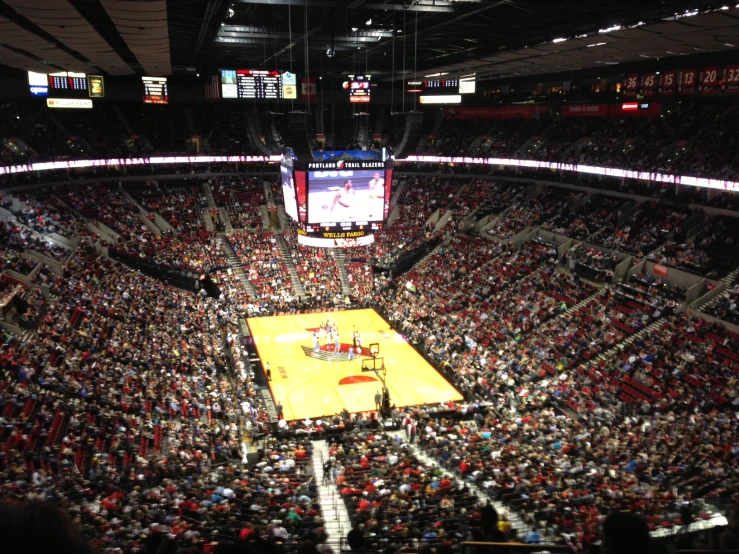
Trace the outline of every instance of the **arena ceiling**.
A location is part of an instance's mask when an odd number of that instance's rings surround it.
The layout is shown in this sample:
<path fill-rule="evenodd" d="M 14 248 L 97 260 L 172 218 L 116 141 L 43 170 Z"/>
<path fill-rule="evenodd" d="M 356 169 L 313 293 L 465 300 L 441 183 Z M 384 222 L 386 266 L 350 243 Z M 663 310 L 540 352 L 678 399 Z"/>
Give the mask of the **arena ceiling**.
<path fill-rule="evenodd" d="M 104 73 L 112 76 L 214 73 L 220 68 L 288 69 L 300 75 L 370 73 L 381 79 L 399 79 L 438 73 L 457 75 L 476 72 L 479 78 L 543 74 L 657 58 L 735 49 L 739 41 L 739 8 L 713 1 L 595 0 L 67 0 L 0 0 L 0 64 L 22 70 L 49 71 L 56 69 Z"/>

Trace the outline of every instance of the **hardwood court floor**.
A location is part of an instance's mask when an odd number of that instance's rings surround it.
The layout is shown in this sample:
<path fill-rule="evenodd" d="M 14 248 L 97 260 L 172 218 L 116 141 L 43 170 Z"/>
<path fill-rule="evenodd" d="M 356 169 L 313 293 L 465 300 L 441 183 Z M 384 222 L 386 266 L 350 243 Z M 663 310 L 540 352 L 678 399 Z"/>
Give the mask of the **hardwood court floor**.
<path fill-rule="evenodd" d="M 312 418 L 333 415 L 345 408 L 351 413 L 375 410 L 374 395 L 383 386 L 373 372 L 361 372 L 362 360 L 372 359 L 365 356 L 348 361 L 345 351 L 351 343 L 354 328 L 362 335 L 362 346 L 366 349 L 370 343 L 378 343 L 387 371 L 386 380 L 392 402 L 397 407 L 462 400 L 461 395 L 373 309 L 252 318 L 247 321 L 261 360 L 270 363 L 272 380 L 269 384 L 274 400 L 282 404 L 285 420 Z M 337 356 L 325 346 L 328 341 L 325 337 L 320 340 L 322 360 L 313 357 L 312 330 L 328 320 L 337 325 L 343 352 Z"/>

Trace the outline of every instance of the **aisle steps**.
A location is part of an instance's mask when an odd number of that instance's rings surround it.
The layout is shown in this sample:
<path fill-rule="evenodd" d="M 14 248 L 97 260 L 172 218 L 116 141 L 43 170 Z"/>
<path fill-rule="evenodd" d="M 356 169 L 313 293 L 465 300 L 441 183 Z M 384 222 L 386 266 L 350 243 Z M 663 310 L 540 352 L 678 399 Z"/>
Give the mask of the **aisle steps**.
<path fill-rule="evenodd" d="M 210 210 L 207 208 L 203 208 L 201 211 L 201 216 L 204 223 L 205 229 L 211 233 L 214 229 L 213 223 L 210 215 Z"/>
<path fill-rule="evenodd" d="M 340 279 L 342 287 L 342 296 L 351 296 L 351 289 L 348 277 L 348 273 L 346 267 L 346 257 L 343 249 L 329 249 L 334 258 L 338 266 Z"/>
<path fill-rule="evenodd" d="M 329 447 L 325 440 L 313 441 L 312 459 L 314 471 L 316 476 L 316 484 L 319 502 L 322 509 L 324 520 L 324 528 L 328 535 L 327 543 L 338 553 L 342 536 L 346 537 L 352 526 L 346 507 L 335 483 L 331 482 L 324 483 L 323 463 L 329 458 Z"/>
<path fill-rule="evenodd" d="M 237 276 L 241 284 L 249 295 L 252 298 L 257 299 L 257 294 L 253 286 L 249 281 L 241 266 L 241 263 L 239 259 L 236 255 L 233 249 L 226 239 L 225 235 L 221 234 L 220 237 L 222 248 L 226 255 L 230 267 Z"/>
<path fill-rule="evenodd" d="M 481 501 L 486 502 L 490 500 L 499 514 L 504 512 L 508 514 L 511 527 L 516 530 L 519 537 L 525 538 L 528 532 L 532 530 L 531 526 L 525 523 L 521 517 L 500 501 L 492 500 L 489 496 L 473 483 L 461 480 L 458 476 L 444 468 L 439 468 L 443 471 L 447 472 L 456 486 L 460 488 L 466 485 Z M 409 445 L 409 451 L 416 455 L 418 459 L 428 466 L 436 468 L 440 467 L 438 462 L 426 454 L 422 449 L 415 445 Z M 387 433 L 391 437 L 400 432 L 396 431 Z M 471 422 L 464 422 L 470 426 Z"/>
<path fill-rule="evenodd" d="M 212 194 L 212 191 L 208 183 L 203 182 L 202 186 L 203 186 L 204 193 L 207 203 L 207 208 L 217 208 L 216 203 Z"/>
<path fill-rule="evenodd" d="M 308 298 L 294 264 L 291 253 L 288 247 L 284 237 L 282 234 L 275 234 L 276 240 L 281 252 L 282 258 L 288 270 L 294 290 L 297 296 L 302 300 Z"/>

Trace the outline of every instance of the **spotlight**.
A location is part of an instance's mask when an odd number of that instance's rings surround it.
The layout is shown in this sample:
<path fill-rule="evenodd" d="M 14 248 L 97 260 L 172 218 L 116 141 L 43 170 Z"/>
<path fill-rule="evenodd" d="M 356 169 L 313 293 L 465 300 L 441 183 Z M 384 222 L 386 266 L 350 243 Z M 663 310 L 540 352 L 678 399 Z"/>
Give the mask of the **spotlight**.
<path fill-rule="evenodd" d="M 326 52 L 326 56 L 328 57 L 332 57 L 335 55 L 335 51 L 331 48 L 329 47 Z"/>
<path fill-rule="evenodd" d="M 368 26 L 372 25 L 372 20 L 371 18 L 366 21 L 366 25 Z"/>

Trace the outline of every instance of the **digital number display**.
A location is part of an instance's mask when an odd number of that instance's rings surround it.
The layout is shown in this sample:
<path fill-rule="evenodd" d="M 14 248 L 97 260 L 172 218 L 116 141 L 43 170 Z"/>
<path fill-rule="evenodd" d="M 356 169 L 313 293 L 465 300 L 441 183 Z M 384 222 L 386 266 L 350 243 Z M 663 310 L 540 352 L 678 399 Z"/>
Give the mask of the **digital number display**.
<path fill-rule="evenodd" d="M 455 88 L 459 87 L 459 79 L 438 79 L 436 80 L 429 80 L 423 81 L 424 88 Z"/>
<path fill-rule="evenodd" d="M 68 90 L 87 91 L 87 83 L 86 74 L 82 73 L 66 72 L 59 72 L 48 75 L 48 85 L 51 90 Z"/>
<path fill-rule="evenodd" d="M 148 77 L 144 76 L 142 80 L 144 88 L 144 103 L 153 104 L 168 104 L 168 93 L 167 78 L 161 77 Z"/>
<path fill-rule="evenodd" d="M 349 80 L 344 82 L 342 86 L 349 91 L 350 103 L 369 103 L 371 95 L 371 75 L 349 75 Z"/>
<path fill-rule="evenodd" d="M 222 98 L 253 99 L 281 99 L 283 95 L 282 74 L 278 71 L 246 70 L 221 70 L 221 78 Z"/>

